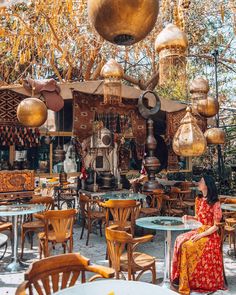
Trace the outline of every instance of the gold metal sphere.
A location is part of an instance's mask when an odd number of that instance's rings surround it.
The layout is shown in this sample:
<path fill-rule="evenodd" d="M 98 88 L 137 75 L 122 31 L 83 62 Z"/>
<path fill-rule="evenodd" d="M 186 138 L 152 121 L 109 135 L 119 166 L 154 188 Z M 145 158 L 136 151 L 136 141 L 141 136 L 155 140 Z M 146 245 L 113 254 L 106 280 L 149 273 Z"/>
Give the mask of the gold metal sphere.
<path fill-rule="evenodd" d="M 202 116 L 208 118 L 215 116 L 218 113 L 219 109 L 219 102 L 215 99 L 211 97 L 207 97 L 206 99 L 201 99 L 197 101 L 197 112 Z"/>
<path fill-rule="evenodd" d="M 191 82 L 190 87 L 190 93 L 194 93 L 195 92 L 199 93 L 203 93 L 207 94 L 209 91 L 209 82 L 208 80 L 201 77 L 198 77 L 196 78 Z"/>
<path fill-rule="evenodd" d="M 88 0 L 88 15 L 91 22 L 97 31 L 105 40 L 118 45 L 131 45 L 141 40 L 146 37 L 148 33 L 152 30 L 155 24 L 159 10 L 159 0 L 115 0 Z"/>
<path fill-rule="evenodd" d="M 45 104 L 40 99 L 31 97 L 25 99 L 21 101 L 17 108 L 17 117 L 20 123 L 25 126 L 30 127 L 38 127 L 44 124 L 47 119 L 47 108 Z"/>
<path fill-rule="evenodd" d="M 226 136 L 224 130 L 223 130 L 220 128 L 211 128 L 205 131 L 207 132 L 204 133 L 205 139 L 206 137 L 207 143 L 208 145 L 213 144 L 217 145 L 218 144 L 224 144 L 226 140 Z"/>
<path fill-rule="evenodd" d="M 124 74 L 123 68 L 122 68 L 120 64 L 117 63 L 114 59 L 110 59 L 102 68 L 101 72 L 101 76 L 105 78 L 115 78 L 122 79 Z"/>
<path fill-rule="evenodd" d="M 199 156 L 203 154 L 206 150 L 207 143 L 205 138 L 197 123 L 196 119 L 192 116 L 190 107 L 186 109 L 187 112 L 183 119 L 181 120 L 180 125 L 173 139 L 172 146 L 175 153 L 180 156 L 189 157 Z"/>
<path fill-rule="evenodd" d="M 177 47 L 184 49 L 187 49 L 188 45 L 188 42 L 186 34 L 177 27 L 176 25 L 172 24 L 168 24 L 160 33 L 157 37 L 155 43 L 155 49 L 158 53 L 159 52 L 164 49 L 168 48 Z"/>

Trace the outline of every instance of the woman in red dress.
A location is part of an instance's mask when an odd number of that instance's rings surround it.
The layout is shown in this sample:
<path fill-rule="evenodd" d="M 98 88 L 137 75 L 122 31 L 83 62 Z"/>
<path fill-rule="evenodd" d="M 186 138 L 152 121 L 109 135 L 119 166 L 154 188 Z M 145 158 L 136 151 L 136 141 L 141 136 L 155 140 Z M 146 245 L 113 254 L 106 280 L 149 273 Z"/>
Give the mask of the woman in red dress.
<path fill-rule="evenodd" d="M 221 222 L 222 213 L 215 183 L 213 178 L 208 175 L 204 175 L 198 184 L 199 189 L 203 195 L 202 197 L 197 197 L 195 203 L 195 216 L 184 216 L 183 221 L 190 219 L 196 219 L 203 224 L 200 228 L 178 236 L 175 242 L 172 264 L 172 271 L 171 278 L 173 283 L 179 284 L 179 293 L 189 295 L 190 291 L 205 292 L 213 292 L 220 289 L 225 289 L 223 267 L 223 262 L 220 237 L 218 234 L 218 228 L 217 223 Z"/>

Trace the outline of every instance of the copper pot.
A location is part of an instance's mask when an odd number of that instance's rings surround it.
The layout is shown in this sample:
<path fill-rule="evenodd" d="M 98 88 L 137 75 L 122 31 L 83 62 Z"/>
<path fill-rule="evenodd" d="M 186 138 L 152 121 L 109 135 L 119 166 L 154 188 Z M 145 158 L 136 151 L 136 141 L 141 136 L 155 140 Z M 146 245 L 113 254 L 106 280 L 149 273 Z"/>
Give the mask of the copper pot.
<path fill-rule="evenodd" d="M 57 163 L 63 162 L 65 159 L 65 152 L 60 146 L 59 144 L 54 151 L 54 161 Z"/>
<path fill-rule="evenodd" d="M 208 145 L 213 144 L 224 144 L 226 140 L 225 132 L 222 129 L 218 128 L 210 128 L 204 133 L 205 139 L 206 137 L 207 143 Z"/>
<path fill-rule="evenodd" d="M 94 26 L 97 32 L 105 39 L 118 45 L 131 45 L 143 39 L 154 27 L 157 17 L 159 9 L 159 0 L 115 0 L 88 0 L 88 15 L 91 22 Z"/>

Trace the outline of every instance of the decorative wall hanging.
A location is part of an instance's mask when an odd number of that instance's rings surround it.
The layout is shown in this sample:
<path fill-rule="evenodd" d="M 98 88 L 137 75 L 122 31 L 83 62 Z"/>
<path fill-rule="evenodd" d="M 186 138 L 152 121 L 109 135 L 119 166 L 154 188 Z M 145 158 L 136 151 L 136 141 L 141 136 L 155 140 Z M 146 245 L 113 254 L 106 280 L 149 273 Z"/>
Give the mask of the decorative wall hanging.
<path fill-rule="evenodd" d="M 93 135 L 94 131 L 94 122 L 103 122 L 103 126 L 111 131 L 116 134 L 117 133 L 123 135 L 128 128 L 132 129 L 133 136 L 138 144 L 142 145 L 145 143 L 146 133 L 146 122 L 144 118 L 142 118 L 138 111 L 137 105 L 138 99 L 122 99 L 123 102 L 122 105 L 110 106 L 110 105 L 104 108 L 103 96 L 99 95 L 86 94 L 75 90 L 73 92 L 73 132 L 79 139 L 81 141 Z"/>
<path fill-rule="evenodd" d="M 207 144 L 209 145 L 213 144 L 212 145 L 224 144 L 226 140 L 226 136 L 224 130 L 223 130 L 219 128 L 209 128 L 204 134 L 205 137 L 207 141 Z"/>
<path fill-rule="evenodd" d="M 155 49 L 159 54 L 159 85 L 164 85 L 173 81 L 179 81 L 184 89 L 185 91 L 186 77 L 186 57 L 188 45 L 188 41 L 185 33 L 180 30 L 176 25 L 172 24 L 168 24 L 161 32 L 157 37 L 155 43 Z"/>
<path fill-rule="evenodd" d="M 153 29 L 156 21 L 159 9 L 159 0 L 134 0 L 130 1 L 124 0 L 88 0 L 88 15 L 91 22 L 99 34 L 105 39 L 112 43 L 119 45 L 131 45 L 145 38 L 149 32 Z"/>
<path fill-rule="evenodd" d="M 121 90 L 121 80 L 123 77 L 124 73 L 123 69 L 114 59 L 110 59 L 103 67 L 101 71 L 101 75 L 104 79 L 103 89 L 104 91 L 104 103 L 107 104 L 111 104 L 113 105 L 122 103 Z"/>
<path fill-rule="evenodd" d="M 199 156 L 203 154 L 206 150 L 206 146 L 207 146 L 206 140 L 202 132 L 198 126 L 197 123 L 196 119 L 192 116 L 190 107 L 187 107 L 186 112 L 187 112 L 183 119 L 181 120 L 180 125 L 173 139 L 172 145 L 175 153 L 180 156 L 189 157 Z"/>

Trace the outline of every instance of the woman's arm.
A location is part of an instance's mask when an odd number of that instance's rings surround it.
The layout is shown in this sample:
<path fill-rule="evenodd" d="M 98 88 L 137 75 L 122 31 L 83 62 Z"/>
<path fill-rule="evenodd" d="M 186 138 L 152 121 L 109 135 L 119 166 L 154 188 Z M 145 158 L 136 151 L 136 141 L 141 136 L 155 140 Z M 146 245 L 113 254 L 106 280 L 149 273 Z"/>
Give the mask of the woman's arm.
<path fill-rule="evenodd" d="M 193 242 L 198 240 L 202 238 L 212 234 L 218 230 L 218 226 L 214 225 L 205 231 L 201 233 L 195 235 L 190 238 L 190 240 L 194 241 Z"/>

